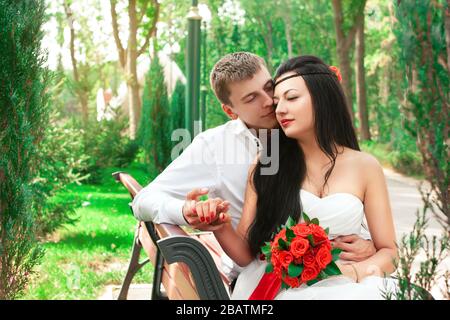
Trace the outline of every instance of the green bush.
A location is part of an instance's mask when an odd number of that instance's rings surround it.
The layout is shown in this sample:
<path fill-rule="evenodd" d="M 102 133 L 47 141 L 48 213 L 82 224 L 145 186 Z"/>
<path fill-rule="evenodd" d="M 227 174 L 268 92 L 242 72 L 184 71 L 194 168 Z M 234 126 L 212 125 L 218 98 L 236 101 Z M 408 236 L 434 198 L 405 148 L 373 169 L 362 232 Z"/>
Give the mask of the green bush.
<path fill-rule="evenodd" d="M 396 147 L 394 143 L 388 144 L 384 144 L 371 141 L 364 141 L 361 145 L 362 150 L 371 154 L 377 158 L 382 165 L 386 166 L 406 175 L 421 178 L 423 177 L 423 166 L 421 157 L 414 144 L 409 144 L 405 143 Z M 406 139 L 402 141 L 406 142 Z"/>
<path fill-rule="evenodd" d="M 84 153 L 83 138 L 83 131 L 66 124 L 62 124 L 57 122 L 58 114 L 52 114 L 50 122 L 51 125 L 46 128 L 46 135 L 42 142 L 39 152 L 39 158 L 42 159 L 42 165 L 37 176 L 33 182 L 33 187 L 36 193 L 40 195 L 34 203 L 33 206 L 36 213 L 37 234 L 42 237 L 52 232 L 62 225 L 75 222 L 74 213 L 79 201 L 76 197 L 70 201 L 66 201 L 62 203 L 55 201 L 54 196 L 67 185 L 71 183 L 80 183 L 88 178 L 90 175 L 85 173 L 89 167 L 90 157 Z"/>
<path fill-rule="evenodd" d="M 36 226 L 32 203 L 40 196 L 33 191 L 32 182 L 42 163 L 38 151 L 48 123 L 49 106 L 48 97 L 49 74 L 45 67 L 46 54 L 42 50 L 41 41 L 43 37 L 42 27 L 45 22 L 45 2 L 41 0 L 0 0 L 0 178 L 0 300 L 18 298 L 27 285 L 36 265 L 41 261 L 43 250 L 36 238 L 35 232 Z"/>
<path fill-rule="evenodd" d="M 107 120 L 97 121 L 90 121 L 87 126 L 83 135 L 84 153 L 90 157 L 89 165 L 84 174 L 89 174 L 88 182 L 96 184 L 101 182 L 100 169 L 108 167 L 118 167 L 123 168 L 129 166 L 135 158 L 139 148 L 138 144 L 134 141 L 130 140 L 127 135 L 127 122 L 122 117 L 117 117 L 116 119 L 108 121 Z"/>
<path fill-rule="evenodd" d="M 144 152 L 144 162 L 147 166 L 147 172 L 150 174 L 162 172 L 170 162 L 171 158 L 171 122 L 169 108 L 169 102 L 167 92 L 167 88 L 164 82 L 164 73 L 158 59 L 153 59 L 146 77 L 144 90 L 142 98 L 143 103 L 142 108 L 142 114 L 139 126 L 138 136 L 138 140 Z"/>
<path fill-rule="evenodd" d="M 418 152 L 409 151 L 408 149 L 404 151 L 392 151 L 389 155 L 389 160 L 392 166 L 400 172 L 408 175 L 417 176 L 423 175 L 423 167 L 422 160 Z"/>

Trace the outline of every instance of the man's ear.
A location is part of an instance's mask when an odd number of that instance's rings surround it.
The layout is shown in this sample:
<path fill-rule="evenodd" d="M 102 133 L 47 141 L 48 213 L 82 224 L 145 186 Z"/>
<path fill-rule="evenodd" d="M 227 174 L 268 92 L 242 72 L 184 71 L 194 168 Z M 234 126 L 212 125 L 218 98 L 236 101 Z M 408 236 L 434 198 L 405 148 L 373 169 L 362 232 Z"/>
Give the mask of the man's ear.
<path fill-rule="evenodd" d="M 229 118 L 234 120 L 238 118 L 238 115 L 234 113 L 232 108 L 228 105 L 224 104 L 220 105 L 222 106 L 223 111 L 227 114 Z"/>

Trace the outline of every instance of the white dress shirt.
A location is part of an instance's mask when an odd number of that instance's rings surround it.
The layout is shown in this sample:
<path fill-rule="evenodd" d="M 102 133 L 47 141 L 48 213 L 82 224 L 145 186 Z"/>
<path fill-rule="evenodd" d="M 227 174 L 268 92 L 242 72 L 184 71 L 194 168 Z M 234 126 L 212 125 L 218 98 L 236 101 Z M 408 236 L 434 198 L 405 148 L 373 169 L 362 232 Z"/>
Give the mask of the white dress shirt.
<path fill-rule="evenodd" d="M 143 221 L 152 221 L 156 223 L 168 223 L 180 225 L 188 225 L 181 214 L 187 193 L 195 188 L 209 188 L 208 198 L 219 197 L 230 202 L 229 212 L 232 224 L 235 229 L 241 217 L 244 200 L 246 180 L 250 166 L 255 160 L 258 153 L 261 149 L 261 144 L 259 140 L 240 119 L 229 121 L 222 125 L 205 131 L 196 136 L 188 147 L 157 177 L 137 194 L 132 203 L 133 212 L 136 218 Z"/>

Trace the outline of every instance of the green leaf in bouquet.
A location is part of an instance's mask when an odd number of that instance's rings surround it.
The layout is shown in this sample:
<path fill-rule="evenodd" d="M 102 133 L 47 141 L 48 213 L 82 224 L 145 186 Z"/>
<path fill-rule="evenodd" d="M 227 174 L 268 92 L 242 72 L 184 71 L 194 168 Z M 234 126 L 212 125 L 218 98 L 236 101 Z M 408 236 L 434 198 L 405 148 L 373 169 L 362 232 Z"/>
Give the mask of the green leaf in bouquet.
<path fill-rule="evenodd" d="M 261 251 L 265 256 L 269 256 L 271 253 L 271 246 L 269 245 L 265 245 L 267 246 L 263 246 L 261 249 Z"/>
<path fill-rule="evenodd" d="M 310 245 L 314 247 L 315 245 L 313 237 L 310 233 L 307 237 L 310 243 Z"/>
<path fill-rule="evenodd" d="M 326 234 L 329 235 L 329 228 L 328 226 L 325 230 Z"/>
<path fill-rule="evenodd" d="M 296 236 L 293 230 L 288 228 L 286 231 L 286 236 L 288 241 L 290 241 L 296 237 Z"/>
<path fill-rule="evenodd" d="M 281 287 L 283 289 L 288 289 L 291 287 L 283 281 L 282 280 Z"/>
<path fill-rule="evenodd" d="M 336 275 L 340 275 L 342 274 L 340 270 L 333 260 L 331 263 L 327 265 L 327 266 L 324 270 L 327 275 L 332 276 Z"/>
<path fill-rule="evenodd" d="M 294 226 L 295 224 L 296 226 L 296 222 L 290 215 L 286 224 L 287 227 L 290 228 Z"/>
<path fill-rule="evenodd" d="M 208 195 L 203 195 L 199 197 L 199 201 L 204 201 L 208 200 Z"/>
<path fill-rule="evenodd" d="M 287 242 L 280 238 L 278 241 L 279 247 L 283 250 L 288 250 L 288 246 Z"/>
<path fill-rule="evenodd" d="M 304 212 L 302 213 L 304 221 L 308 224 L 309 224 L 311 220 L 308 215 Z"/>
<path fill-rule="evenodd" d="M 265 271 L 266 273 L 270 273 L 273 272 L 273 264 L 269 262 L 266 267 Z"/>
<path fill-rule="evenodd" d="M 314 280 L 307 281 L 307 283 L 305 283 L 309 286 L 310 286 L 320 281 L 318 279 L 314 279 Z"/>
<path fill-rule="evenodd" d="M 311 223 L 317 225 L 319 225 L 319 219 L 317 218 L 315 218 L 311 220 Z"/>
<path fill-rule="evenodd" d="M 331 252 L 332 256 L 332 260 L 335 261 L 339 259 L 339 256 L 342 251 L 342 250 L 338 248 L 334 248 L 334 250 L 333 248 Z"/>
<path fill-rule="evenodd" d="M 304 268 L 303 265 L 298 265 L 294 263 L 291 263 L 288 268 L 288 275 L 291 277 L 299 277 L 302 272 Z"/>

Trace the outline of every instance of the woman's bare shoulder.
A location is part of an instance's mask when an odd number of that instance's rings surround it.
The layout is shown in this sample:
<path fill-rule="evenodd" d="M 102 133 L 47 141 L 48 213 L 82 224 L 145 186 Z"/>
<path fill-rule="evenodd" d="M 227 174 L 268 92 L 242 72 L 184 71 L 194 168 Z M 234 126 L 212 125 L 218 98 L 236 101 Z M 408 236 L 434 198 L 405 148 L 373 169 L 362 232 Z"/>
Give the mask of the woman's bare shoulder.
<path fill-rule="evenodd" d="M 382 167 L 380 163 L 377 158 L 370 154 L 363 151 L 354 150 L 349 148 L 345 147 L 343 152 L 344 160 L 348 165 L 353 167 L 354 169 L 361 170 L 362 173 L 369 174 L 382 172 Z"/>

